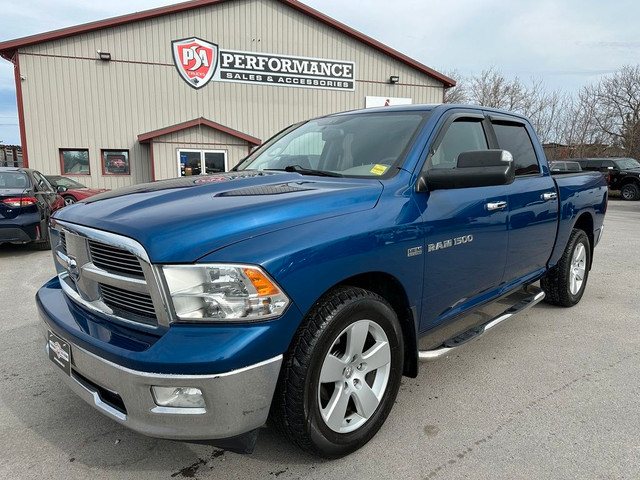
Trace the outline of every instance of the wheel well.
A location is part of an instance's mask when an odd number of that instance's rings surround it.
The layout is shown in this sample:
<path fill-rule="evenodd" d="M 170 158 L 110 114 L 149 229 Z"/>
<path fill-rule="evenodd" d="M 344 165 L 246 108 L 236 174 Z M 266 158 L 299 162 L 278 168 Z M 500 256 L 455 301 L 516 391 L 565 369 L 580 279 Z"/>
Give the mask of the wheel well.
<path fill-rule="evenodd" d="M 362 274 L 343 280 L 339 285 L 346 285 L 363 288 L 379 295 L 389 302 L 396 313 L 400 322 L 404 339 L 404 365 L 403 374 L 414 379 L 418 373 L 418 357 L 416 329 L 414 314 L 409 304 L 405 290 L 401 283 L 394 276 L 381 272 L 369 272 L 371 273 Z"/>
<path fill-rule="evenodd" d="M 593 217 L 588 213 L 583 213 L 578 219 L 575 224 L 573 228 L 583 230 L 587 235 L 589 239 L 590 247 L 590 263 L 589 267 L 590 269 L 593 262 L 594 244 L 594 228 Z"/>
<path fill-rule="evenodd" d="M 624 186 L 628 184 L 634 184 L 639 187 L 640 187 L 640 182 L 637 178 L 631 177 L 626 177 L 628 178 L 624 178 L 621 182 L 621 186 Z"/>

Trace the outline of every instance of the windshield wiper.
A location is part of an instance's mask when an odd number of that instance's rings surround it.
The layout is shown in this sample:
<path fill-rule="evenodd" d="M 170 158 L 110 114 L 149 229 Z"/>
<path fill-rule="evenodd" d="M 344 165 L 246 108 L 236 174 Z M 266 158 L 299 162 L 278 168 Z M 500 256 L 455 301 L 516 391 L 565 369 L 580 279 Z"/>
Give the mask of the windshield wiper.
<path fill-rule="evenodd" d="M 301 165 L 288 165 L 282 169 L 266 169 L 268 170 L 272 170 L 299 173 L 303 175 L 309 175 L 331 177 L 342 177 L 343 175 L 334 172 L 328 171 L 309 169 L 299 166 Z"/>

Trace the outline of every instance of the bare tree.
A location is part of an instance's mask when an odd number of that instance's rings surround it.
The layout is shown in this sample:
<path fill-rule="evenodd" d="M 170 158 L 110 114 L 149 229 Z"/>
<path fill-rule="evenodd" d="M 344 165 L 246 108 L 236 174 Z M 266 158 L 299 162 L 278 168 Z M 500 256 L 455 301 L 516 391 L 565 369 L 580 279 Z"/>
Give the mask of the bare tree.
<path fill-rule="evenodd" d="M 604 78 L 596 85 L 584 88 L 585 94 L 589 96 L 593 104 L 594 119 L 602 133 L 613 144 L 623 149 L 628 156 L 640 158 L 640 65 L 634 66 L 624 66 L 618 72 Z"/>
<path fill-rule="evenodd" d="M 467 80 L 456 70 L 444 71 L 444 74 L 448 77 L 456 80 L 456 86 L 445 90 L 444 102 L 451 104 L 460 104 L 469 103 L 467 92 Z"/>

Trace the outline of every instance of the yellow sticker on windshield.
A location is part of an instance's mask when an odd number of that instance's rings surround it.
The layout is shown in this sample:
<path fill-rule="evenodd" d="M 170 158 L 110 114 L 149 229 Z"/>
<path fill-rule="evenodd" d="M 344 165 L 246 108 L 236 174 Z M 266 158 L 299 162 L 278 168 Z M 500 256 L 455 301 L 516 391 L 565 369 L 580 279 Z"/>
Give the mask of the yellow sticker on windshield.
<path fill-rule="evenodd" d="M 377 164 L 370 170 L 370 173 L 372 173 L 376 175 L 383 175 L 386 171 L 388 168 L 388 166 Z"/>

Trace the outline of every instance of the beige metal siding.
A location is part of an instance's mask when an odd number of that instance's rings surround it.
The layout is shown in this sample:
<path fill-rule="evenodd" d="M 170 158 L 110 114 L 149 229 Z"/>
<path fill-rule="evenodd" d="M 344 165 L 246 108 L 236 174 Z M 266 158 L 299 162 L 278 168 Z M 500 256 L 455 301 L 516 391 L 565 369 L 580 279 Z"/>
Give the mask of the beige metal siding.
<path fill-rule="evenodd" d="M 58 148 L 89 148 L 92 175 L 84 179 L 88 185 L 112 188 L 151 179 L 149 148 L 137 142 L 137 135 L 200 117 L 206 118 L 264 140 L 287 125 L 307 118 L 334 112 L 365 107 L 365 96 L 411 97 L 414 103 L 438 103 L 442 101 L 443 85 L 438 81 L 330 27 L 278 2 L 271 0 L 237 0 L 36 45 L 20 50 L 20 57 L 26 128 L 30 165 L 51 174 L 60 172 Z M 355 91 L 340 91 L 212 81 L 200 90 L 193 89 L 180 77 L 173 65 L 170 41 L 195 36 L 218 44 L 221 48 L 351 61 L 355 62 L 356 84 Z M 107 177 L 102 175 L 99 161 L 100 149 L 121 149 L 131 151 L 131 177 Z M 97 60 L 96 50 L 108 51 L 116 61 L 104 62 Z M 393 85 L 386 83 L 391 75 L 399 75 L 401 84 Z"/>
<path fill-rule="evenodd" d="M 249 147 L 245 141 L 224 133 L 217 131 L 205 126 L 200 126 L 158 137 L 153 140 L 153 148 L 156 180 L 173 178 L 179 175 L 177 149 L 208 150 L 226 151 L 228 168 L 232 168 L 243 158 L 247 156 Z"/>

